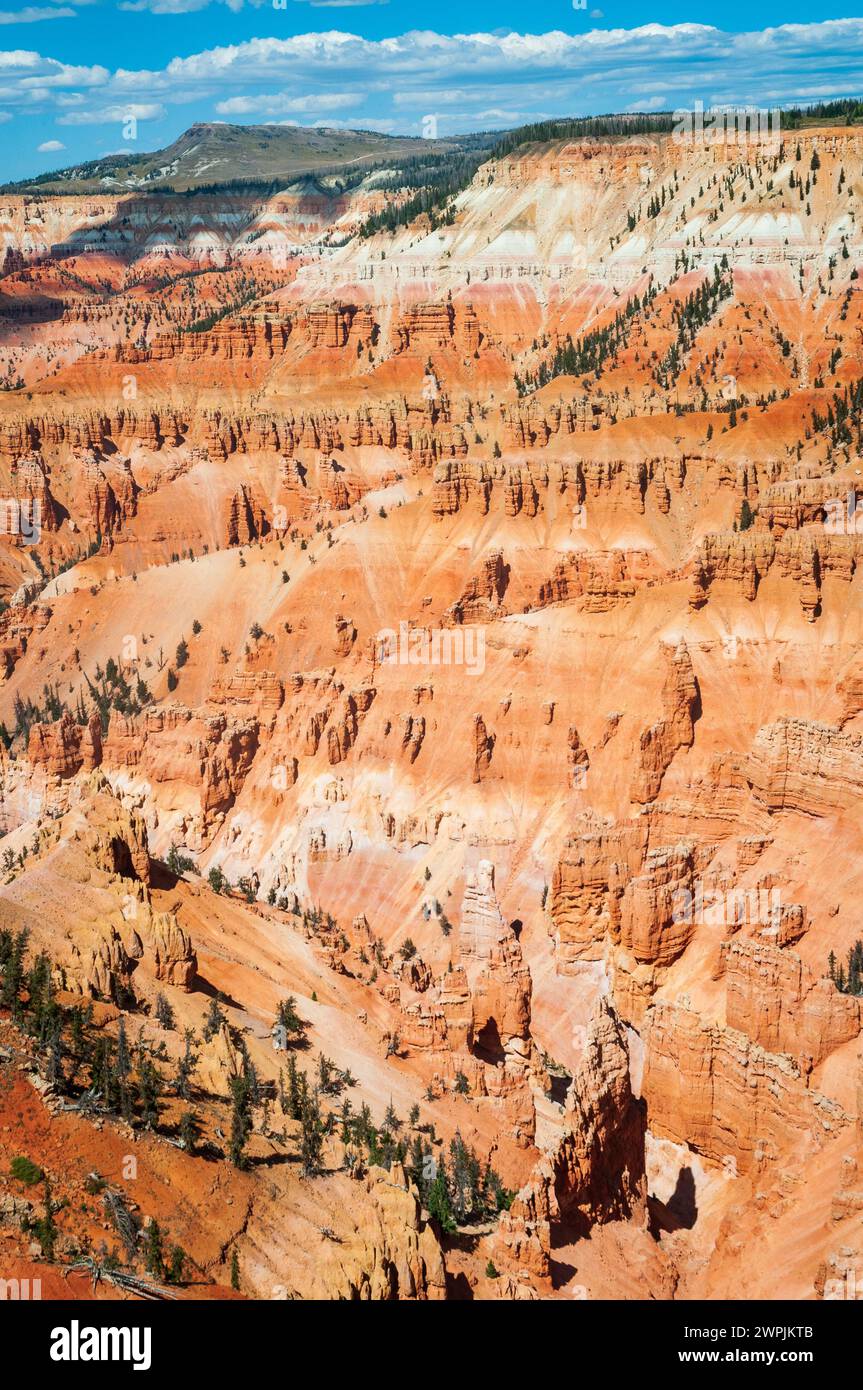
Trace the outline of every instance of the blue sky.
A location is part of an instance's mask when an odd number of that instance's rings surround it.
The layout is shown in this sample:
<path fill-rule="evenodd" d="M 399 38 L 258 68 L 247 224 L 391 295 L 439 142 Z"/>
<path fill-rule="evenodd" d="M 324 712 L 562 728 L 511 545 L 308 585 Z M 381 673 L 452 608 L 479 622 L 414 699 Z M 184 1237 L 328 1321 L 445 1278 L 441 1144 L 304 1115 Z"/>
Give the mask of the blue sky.
<path fill-rule="evenodd" d="M 511 0 L 476 0 L 470 7 L 447 0 L 432 4 L 418 0 L 31 0 L 24 4 L 0 1 L 0 180 L 17 178 L 120 150 L 150 150 L 166 145 L 196 120 L 341 125 L 420 135 L 425 117 L 435 115 L 439 133 L 506 127 L 549 116 L 692 106 L 693 101 L 769 106 L 863 93 L 863 19 L 850 17 L 848 4 L 823 6 L 814 21 L 811 6 L 770 1 L 755 9 L 732 0 L 711 13 L 685 0 L 575 0 L 544 0 L 528 8 Z M 128 115 L 137 118 L 135 141 L 124 139 Z"/>

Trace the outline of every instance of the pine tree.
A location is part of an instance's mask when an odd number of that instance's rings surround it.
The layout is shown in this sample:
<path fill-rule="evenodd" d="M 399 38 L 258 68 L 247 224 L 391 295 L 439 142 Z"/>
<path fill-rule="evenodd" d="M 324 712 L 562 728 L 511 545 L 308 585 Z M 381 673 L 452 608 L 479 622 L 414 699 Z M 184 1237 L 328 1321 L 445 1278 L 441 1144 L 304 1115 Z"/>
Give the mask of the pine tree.
<path fill-rule="evenodd" d="M 863 943 L 859 939 L 848 953 L 847 993 L 858 997 L 863 991 Z"/>
<path fill-rule="evenodd" d="M 12 1022 L 18 1024 L 23 1020 L 23 1007 L 20 997 L 24 982 L 24 965 L 28 934 L 25 928 L 12 937 L 3 965 L 3 985 L 0 991 L 0 1006 L 10 1010 Z"/>
<path fill-rule="evenodd" d="M 261 1103 L 261 1087 L 257 1072 L 245 1042 L 242 1039 L 240 1044 L 243 1058 L 243 1071 L 248 1091 L 249 1103 L 252 1108 Z"/>
<path fill-rule="evenodd" d="M 352 1128 L 352 1105 L 349 1097 L 345 1097 L 343 1101 L 339 1119 L 341 1127 L 341 1138 L 343 1143 L 347 1145 L 351 1142 Z"/>
<path fill-rule="evenodd" d="M 29 1030 L 36 1038 L 40 1046 L 45 1046 L 58 1011 L 53 999 L 53 990 L 51 964 L 47 955 L 43 952 L 34 960 L 27 977 L 28 1008 L 30 1013 Z"/>
<path fill-rule="evenodd" d="M 44 1183 L 44 1215 L 33 1223 L 33 1230 L 39 1242 L 44 1259 L 53 1260 L 57 1235 L 57 1229 L 54 1217 L 56 1208 L 53 1202 L 50 1180 L 46 1175 Z"/>
<path fill-rule="evenodd" d="M 116 1109 L 118 1096 L 116 1074 L 113 1059 L 113 1049 L 111 1041 L 106 1035 L 97 1039 L 94 1047 L 92 1063 L 92 1084 L 100 1095 L 107 1109 L 112 1110 Z"/>
<path fill-rule="evenodd" d="M 48 1042 L 48 1058 L 46 1070 L 46 1076 L 49 1083 L 59 1090 L 64 1089 L 65 1083 L 63 1063 L 64 1054 L 62 1022 L 59 1016 L 55 1021 L 54 1027 Z"/>
<path fill-rule="evenodd" d="M 410 1178 L 416 1186 L 421 1198 L 425 1203 L 425 1190 L 427 1185 L 424 1173 L 424 1167 L 425 1153 L 421 1137 L 417 1134 L 412 1142 L 408 1172 Z"/>
<path fill-rule="evenodd" d="M 473 1212 L 478 1176 L 479 1166 L 475 1157 L 465 1145 L 458 1131 L 450 1144 L 451 1174 L 449 1184 L 450 1200 L 456 1220 L 461 1223 Z"/>
<path fill-rule="evenodd" d="M 179 1127 L 179 1138 L 186 1152 L 194 1154 L 196 1146 L 200 1133 L 200 1127 L 195 1111 L 184 1111 L 180 1118 Z"/>
<path fill-rule="evenodd" d="M 229 1152 L 232 1163 L 236 1168 L 241 1169 L 247 1167 L 247 1161 L 244 1156 L 244 1150 L 252 1129 L 251 1106 L 248 1081 L 245 1075 L 233 1076 L 230 1081 L 231 1099 L 232 1103 L 231 1132 L 229 1144 Z"/>
<path fill-rule="evenodd" d="M 332 1074 L 334 1065 L 330 1059 L 321 1051 L 318 1061 L 318 1088 L 321 1094 L 327 1095 L 333 1087 Z"/>
<path fill-rule="evenodd" d="M 164 1277 L 164 1262 L 161 1231 L 157 1220 L 153 1217 L 146 1228 L 145 1239 L 145 1265 L 148 1272 L 157 1280 L 161 1281 Z"/>
<path fill-rule="evenodd" d="M 91 1057 L 91 1049 L 88 1030 L 92 1017 L 92 1004 L 88 1004 L 86 1011 L 76 1005 L 69 1013 L 70 1037 L 70 1049 L 76 1065 L 76 1069 Z"/>
<path fill-rule="evenodd" d="M 445 1162 L 442 1156 L 436 1175 L 429 1189 L 426 1204 L 430 1217 L 437 1220 L 442 1230 L 447 1233 L 454 1233 L 456 1229 L 449 1193 Z"/>
<path fill-rule="evenodd" d="M 180 1246 L 175 1244 L 171 1249 L 170 1260 L 165 1276 L 166 1282 L 171 1285 L 182 1285 L 186 1258 L 184 1250 Z"/>
<path fill-rule="evenodd" d="M 162 1091 L 162 1078 L 152 1059 L 143 1049 L 140 1049 L 137 1076 L 138 1098 L 141 1109 L 141 1121 L 145 1128 L 151 1128 L 158 1123 L 159 1101 Z"/>
<path fill-rule="evenodd" d="M 302 1110 L 301 1162 L 304 1175 L 308 1177 L 316 1176 L 322 1171 L 321 1158 L 323 1146 L 323 1128 L 317 1091 L 313 1093 L 306 1100 Z"/>
<path fill-rule="evenodd" d="M 240 1291 L 240 1275 L 238 1255 L 236 1249 L 234 1249 L 231 1256 L 230 1277 L 231 1288 L 236 1291 Z"/>
<path fill-rule="evenodd" d="M 277 1013 L 277 1025 L 283 1029 L 288 1038 L 293 1038 L 303 1035 L 306 1026 L 296 1011 L 296 1002 L 293 996 L 289 996 L 286 1000 L 280 1002 Z"/>
<path fill-rule="evenodd" d="M 191 1050 L 195 1037 L 194 1030 L 186 1028 L 184 1035 L 184 1051 L 182 1057 L 178 1060 L 175 1087 L 178 1097 L 184 1100 L 189 1100 L 191 1093 L 191 1078 L 198 1061 L 198 1055 Z"/>
<path fill-rule="evenodd" d="M 509 1208 L 515 1195 L 513 1191 L 505 1188 L 499 1175 L 492 1167 L 488 1161 L 483 1177 L 481 1205 L 485 1214 L 494 1214 Z"/>
<path fill-rule="evenodd" d="M 114 1069 L 116 1080 L 116 1087 L 120 1111 L 124 1118 L 130 1121 L 133 1117 L 133 1108 L 131 1087 L 129 1081 L 131 1066 L 124 1019 L 121 1015 L 119 1023 L 117 1039 L 117 1055 Z"/>
<path fill-rule="evenodd" d="M 286 1114 L 293 1120 L 299 1120 L 301 1112 L 300 1088 L 296 1059 L 291 1055 L 288 1060 L 288 1083 L 286 1100 L 287 1104 Z"/>
<path fill-rule="evenodd" d="M 226 1017 L 216 998 L 210 1000 L 210 1004 L 203 1028 L 203 1037 L 205 1042 L 211 1041 L 227 1021 Z"/>
<path fill-rule="evenodd" d="M 155 1003 L 155 1012 L 157 1020 L 162 1027 L 169 1030 L 173 1030 L 175 1026 L 175 1019 L 172 1007 L 164 995 L 160 992 L 157 996 Z"/>

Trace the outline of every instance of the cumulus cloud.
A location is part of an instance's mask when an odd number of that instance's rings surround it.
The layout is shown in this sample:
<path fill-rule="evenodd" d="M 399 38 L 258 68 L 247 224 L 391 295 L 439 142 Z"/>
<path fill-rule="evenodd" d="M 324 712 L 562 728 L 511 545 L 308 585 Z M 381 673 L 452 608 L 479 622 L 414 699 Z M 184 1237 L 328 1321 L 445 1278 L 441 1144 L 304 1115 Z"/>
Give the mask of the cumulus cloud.
<path fill-rule="evenodd" d="M 244 8 L 244 0 L 120 0 L 119 9 L 138 13 L 144 11 L 159 15 L 177 15 L 197 12 L 213 4 L 222 4 L 232 11 L 237 12 Z M 283 0 L 277 4 L 272 0 L 246 0 L 252 8 L 267 7 L 285 11 L 290 3 L 307 3 L 314 7 L 324 7 L 341 8 L 388 4 L 390 0 Z"/>
<path fill-rule="evenodd" d="M 254 114 L 277 115 L 290 112 L 299 113 L 345 109 L 356 105 L 362 98 L 362 94 L 355 92 L 335 93 L 321 92 L 291 98 L 286 92 L 251 97 L 247 96 L 237 96 L 217 103 L 216 110 L 220 115 L 231 116 Z"/>
<path fill-rule="evenodd" d="M 320 119 L 310 123 L 305 123 L 291 119 L 273 123 L 281 127 L 296 127 L 306 129 L 331 130 L 368 130 L 386 134 L 394 131 L 397 123 L 391 119 L 359 118 L 349 119 Z"/>
<path fill-rule="evenodd" d="M 56 7 L 52 6 L 27 6 L 16 12 L 6 11 L 0 11 L 0 25 L 27 24 L 75 17 L 77 11 L 67 6 Z"/>
<path fill-rule="evenodd" d="M 666 89 L 662 88 L 659 93 L 642 98 L 632 103 L 626 108 L 627 112 L 635 113 L 640 112 L 645 113 L 660 111 L 668 109 L 669 101 Z"/>
<path fill-rule="evenodd" d="M 157 103 L 130 103 L 125 105 L 121 104 L 109 105 L 87 110 L 71 110 L 58 118 L 58 124 L 66 126 L 81 126 L 114 123 L 124 123 L 130 120 L 145 121 L 160 119 L 165 115 L 165 107 Z"/>
<path fill-rule="evenodd" d="M 18 95 L 28 100 L 32 92 L 42 93 L 41 99 L 47 99 L 44 94 L 50 94 L 52 89 L 78 87 L 89 88 L 106 85 L 111 77 L 109 70 L 99 65 L 90 66 L 70 65 L 51 58 L 43 58 L 39 53 L 25 50 L 0 51 L 0 86 L 4 93 L 4 101 Z"/>
<path fill-rule="evenodd" d="M 38 145 L 37 152 L 44 153 L 49 153 L 58 152 L 63 150 L 67 147 L 61 141 L 53 139 L 42 142 Z"/>
<path fill-rule="evenodd" d="M 424 29 L 374 40 L 337 29 L 278 37 L 259 37 L 175 57 L 159 69 L 73 65 L 24 50 L 0 53 L 0 101 L 4 109 L 55 114 L 68 126 L 107 123 L 123 119 L 130 101 L 154 120 L 172 108 L 189 107 L 189 119 L 289 118 L 350 111 L 354 124 L 416 132 L 422 111 L 445 112 L 448 130 L 475 128 L 513 118 L 513 122 L 613 110 L 652 110 L 693 104 L 778 104 L 853 93 L 863 88 L 863 18 L 785 25 L 749 33 L 728 33 L 711 24 L 689 23 L 532 34 L 505 30 L 447 35 Z M 127 0 L 127 5 L 167 14 L 202 9 L 207 0 Z M 237 8 L 254 0 L 214 0 Z M 286 0 L 286 4 L 312 3 L 316 0 Z"/>
<path fill-rule="evenodd" d="M 385 5 L 389 3 L 389 0 L 296 0 L 296 3 L 308 3 L 314 8 L 342 8 L 359 7 L 375 5 Z"/>
<path fill-rule="evenodd" d="M 124 11 L 133 12 L 148 12 L 159 15 L 177 15 L 197 12 L 207 7 L 214 0 L 122 0 L 118 8 Z M 243 0 L 217 0 L 236 13 L 243 8 Z"/>

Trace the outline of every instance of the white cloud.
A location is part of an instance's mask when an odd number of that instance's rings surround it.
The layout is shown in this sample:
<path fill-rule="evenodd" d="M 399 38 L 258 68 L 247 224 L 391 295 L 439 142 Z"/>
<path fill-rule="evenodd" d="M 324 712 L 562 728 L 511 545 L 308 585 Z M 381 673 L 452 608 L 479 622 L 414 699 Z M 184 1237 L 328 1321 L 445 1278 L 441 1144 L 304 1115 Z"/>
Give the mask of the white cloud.
<path fill-rule="evenodd" d="M 216 110 L 220 115 L 233 116 L 252 114 L 278 115 L 290 112 L 299 113 L 311 113 L 317 111 L 338 110 L 357 105 L 363 98 L 363 94 L 357 92 L 335 93 L 322 92 L 292 98 L 286 93 L 276 93 L 251 97 L 239 96 L 217 103 Z"/>
<path fill-rule="evenodd" d="M 313 122 L 309 125 L 290 119 L 275 123 L 279 126 L 326 130 L 369 130 L 381 133 L 390 133 L 396 129 L 396 120 L 388 119 L 366 118 L 361 116 L 356 118 L 342 119 L 320 119 Z"/>
<path fill-rule="evenodd" d="M 76 14 L 75 10 L 69 7 L 49 7 L 27 6 L 16 12 L 0 11 L 0 25 L 25 24 L 48 21 L 57 19 L 74 18 Z"/>
<path fill-rule="evenodd" d="M 212 3 L 224 4 L 232 11 L 237 12 L 243 9 L 245 0 L 121 0 L 118 8 L 125 11 L 136 12 L 148 12 L 159 15 L 177 15 L 197 12 L 207 7 Z M 246 0 L 252 8 L 272 8 L 285 11 L 291 3 L 305 3 L 315 7 L 349 8 L 388 4 L 390 0 L 285 0 L 276 6 L 273 0 Z"/>
<path fill-rule="evenodd" d="M 663 88 L 661 92 L 639 101 L 632 102 L 626 109 L 627 112 L 640 113 L 660 111 L 670 109 L 670 102 Z"/>
<path fill-rule="evenodd" d="M 191 119 L 276 119 L 330 112 L 358 113 L 357 124 L 416 132 L 417 111 L 447 113 L 447 130 L 465 129 L 513 117 L 513 124 L 558 115 L 620 110 L 728 103 L 784 104 L 816 95 L 852 94 L 863 89 L 863 18 L 786 25 L 749 33 L 729 33 L 711 25 L 691 23 L 529 34 L 505 30 L 447 35 L 424 29 L 373 40 L 337 29 L 274 37 L 260 37 L 177 56 L 159 70 L 72 65 L 25 50 L 0 52 L 0 101 L 4 109 L 56 115 L 65 126 L 109 123 L 124 119 L 131 101 L 148 121 L 187 105 Z M 165 14 L 202 10 L 207 0 L 126 0 L 127 5 Z M 212 0 L 239 8 L 254 0 Z"/>
<path fill-rule="evenodd" d="M 118 8 L 125 11 L 134 12 L 141 12 L 145 11 L 159 15 L 176 15 L 196 12 L 207 7 L 212 0 L 122 0 Z M 243 6 L 243 0 L 218 0 L 225 4 L 233 11 L 239 11 Z"/>
<path fill-rule="evenodd" d="M 130 103 L 125 105 L 111 105 L 89 110 L 72 110 L 58 118 L 58 124 L 68 126 L 77 126 L 96 125 L 116 122 L 121 124 L 131 119 L 142 121 L 161 119 L 165 114 L 165 108 L 160 104 Z"/>
<path fill-rule="evenodd" d="M 389 0 L 295 0 L 296 3 L 308 3 L 314 8 L 343 8 L 380 5 L 385 5 L 389 3 Z"/>
<path fill-rule="evenodd" d="M 48 140 L 41 143 L 37 148 L 37 152 L 44 153 L 63 151 L 66 147 L 63 143 L 57 140 Z"/>

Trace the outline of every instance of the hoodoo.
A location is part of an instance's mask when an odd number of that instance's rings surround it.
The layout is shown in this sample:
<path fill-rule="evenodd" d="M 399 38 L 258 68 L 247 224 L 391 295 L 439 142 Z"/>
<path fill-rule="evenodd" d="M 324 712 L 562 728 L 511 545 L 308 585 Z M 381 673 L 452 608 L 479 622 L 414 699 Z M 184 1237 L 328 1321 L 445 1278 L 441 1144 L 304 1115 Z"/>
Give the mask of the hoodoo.
<path fill-rule="evenodd" d="M 238 41 L 227 6 L 218 106 L 161 152 L 103 156 L 3 189 L 0 293 L 0 746 L 0 1273 L 68 1296 L 368 1300 L 822 1299 L 862 1261 L 863 537 L 854 522 L 863 492 L 863 135 L 856 106 L 789 112 L 759 140 L 677 138 L 671 113 L 541 122 L 537 127 L 425 140 L 334 125 L 231 125 L 216 114 L 342 111 L 353 88 L 310 95 L 238 90 L 234 52 L 286 62 L 300 39 Z M 105 1356 L 104 1335 L 79 1320 L 57 1328 L 56 1360 Z M 58 130 L 76 133 L 103 100 L 69 94 Z M 319 33 L 315 53 L 343 45 L 346 85 L 360 38 Z M 198 58 L 178 58 L 173 88 L 196 99 Z M 392 64 L 419 50 L 409 34 L 390 43 Z"/>

